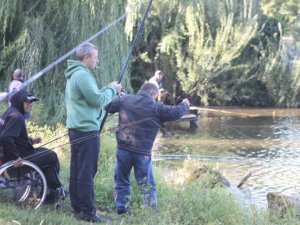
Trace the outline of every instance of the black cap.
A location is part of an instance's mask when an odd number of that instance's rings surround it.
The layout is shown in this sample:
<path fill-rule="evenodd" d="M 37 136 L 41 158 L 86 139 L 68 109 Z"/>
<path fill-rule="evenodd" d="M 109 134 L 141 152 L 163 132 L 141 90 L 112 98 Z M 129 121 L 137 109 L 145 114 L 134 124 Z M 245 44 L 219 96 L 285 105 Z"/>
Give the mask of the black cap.
<path fill-rule="evenodd" d="M 26 101 L 30 102 L 34 102 L 40 100 L 38 98 L 29 93 L 27 97 L 26 96 Z"/>

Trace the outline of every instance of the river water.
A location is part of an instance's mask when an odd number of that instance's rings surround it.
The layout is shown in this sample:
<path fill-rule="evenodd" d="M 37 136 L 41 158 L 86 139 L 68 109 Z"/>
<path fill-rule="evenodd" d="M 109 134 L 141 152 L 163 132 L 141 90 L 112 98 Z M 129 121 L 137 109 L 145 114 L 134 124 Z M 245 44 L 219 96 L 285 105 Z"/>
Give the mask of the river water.
<path fill-rule="evenodd" d="M 268 192 L 282 192 L 300 196 L 300 109 L 255 109 L 217 108 L 211 109 L 206 108 L 201 110 L 198 130 L 194 133 L 181 129 L 176 130 L 175 134 L 168 137 L 159 137 L 155 143 L 154 160 L 174 161 L 175 159 L 179 167 L 183 160 L 189 158 L 198 160 L 207 163 L 214 163 L 220 172 L 231 182 L 232 186 L 236 186 L 248 171 L 252 171 L 252 175 L 241 188 L 242 198 L 246 204 L 253 204 L 259 208 L 267 208 L 267 202 L 266 196 Z M 188 122 L 183 122 L 179 125 L 183 127 L 188 127 Z"/>

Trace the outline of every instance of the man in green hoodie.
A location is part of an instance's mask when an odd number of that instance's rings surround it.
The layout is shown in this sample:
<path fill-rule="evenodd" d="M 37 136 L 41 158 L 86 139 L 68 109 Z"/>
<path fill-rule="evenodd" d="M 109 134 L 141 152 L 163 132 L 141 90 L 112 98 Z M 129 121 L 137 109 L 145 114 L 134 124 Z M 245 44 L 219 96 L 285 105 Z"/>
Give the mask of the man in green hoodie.
<path fill-rule="evenodd" d="M 99 130 L 104 114 L 103 107 L 110 103 L 123 87 L 115 81 L 103 88 L 99 90 L 95 79 L 91 71 L 96 68 L 99 62 L 98 55 L 98 50 L 96 46 L 87 42 L 77 48 L 76 53 L 77 61 L 73 60 L 68 60 L 68 66 L 65 72 L 65 76 L 67 79 L 65 94 L 65 100 L 67 112 L 67 119 L 66 123 L 69 130 L 69 137 L 71 145 L 70 183 L 69 189 L 71 202 L 74 215 L 80 219 L 91 222 L 104 222 L 103 218 L 96 214 L 96 210 L 94 206 L 94 177 L 97 171 L 97 165 L 100 146 Z"/>

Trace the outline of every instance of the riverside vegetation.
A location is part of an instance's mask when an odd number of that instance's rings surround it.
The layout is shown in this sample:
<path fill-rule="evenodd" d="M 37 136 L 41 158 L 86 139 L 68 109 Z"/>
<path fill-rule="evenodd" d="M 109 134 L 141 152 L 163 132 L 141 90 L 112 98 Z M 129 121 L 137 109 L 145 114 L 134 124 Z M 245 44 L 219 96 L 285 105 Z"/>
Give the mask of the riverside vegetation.
<path fill-rule="evenodd" d="M 120 216 L 115 213 L 113 201 L 113 174 L 115 158 L 115 148 L 116 144 L 112 130 L 110 129 L 111 125 L 107 124 L 104 128 L 101 138 L 101 151 L 99 167 L 95 180 L 95 194 L 96 204 L 102 214 L 108 218 L 108 224 L 151 224 L 155 225 L 160 224 L 189 224 L 232 225 L 253 224 L 257 225 L 286 224 L 300 224 L 299 220 L 287 213 L 283 218 L 277 218 L 266 210 L 259 210 L 254 207 L 243 207 L 234 197 L 230 191 L 220 186 L 215 185 L 215 181 L 208 177 L 204 179 L 188 179 L 193 171 L 201 166 L 197 161 L 188 160 L 179 168 L 169 173 L 161 162 L 154 162 L 154 171 L 156 176 L 159 208 L 157 213 L 153 214 L 149 209 L 142 206 L 139 191 L 135 182 L 133 187 L 132 204 L 134 211 L 131 215 Z M 52 205 L 44 205 L 36 211 L 28 211 L 19 207 L 13 203 L 3 202 L 0 201 L 0 224 L 7 225 L 18 224 L 27 225 L 48 224 L 46 225 L 87 224 L 77 220 L 72 215 L 68 198 L 63 204 L 62 209 L 58 211 L 54 211 Z M 48 126 L 38 126 L 31 122 L 28 123 L 29 133 L 33 135 L 42 134 L 44 139 L 44 144 L 59 137 L 61 138 L 47 145 L 48 148 L 53 148 L 58 154 L 61 164 L 61 177 L 65 186 L 68 187 L 69 167 L 69 161 L 70 151 L 66 134 L 67 130 L 63 125 L 57 124 L 55 129 Z M 34 110 L 32 114 L 33 121 L 37 112 Z"/>
<path fill-rule="evenodd" d="M 176 92 L 184 91 L 198 95 L 201 99 L 201 104 L 207 106 L 246 106 L 299 107 L 300 98 L 299 19 L 300 0 L 233 0 L 229 1 L 209 0 L 162 0 L 153 2 L 141 37 L 130 61 L 129 69 L 122 83 L 128 92 L 136 91 L 146 79 L 150 78 L 156 69 L 166 72 L 165 88 L 173 93 L 173 82 L 178 82 Z M 147 0 L 117 0 L 113 1 L 95 0 L 74 1 L 70 0 L 46 0 L 42 1 L 30 0 L 3 0 L 0 9 L 0 91 L 5 91 L 11 78 L 10 75 L 15 68 L 22 68 L 27 79 L 114 20 L 127 12 L 126 19 L 108 30 L 93 41 L 99 48 L 100 68 L 94 72 L 99 87 L 117 79 L 128 52 L 131 41 L 135 35 L 137 26 L 148 2 Z M 46 117 L 44 122 L 64 121 L 65 115 L 63 96 L 65 84 L 64 71 L 67 66 L 64 62 L 30 85 L 29 89 L 45 102 L 44 115 L 48 115 L 55 119 L 48 121 Z M 285 37 L 291 37 L 287 44 Z"/>
<path fill-rule="evenodd" d="M 153 2 L 142 37 L 132 58 L 130 68 L 123 84 L 129 91 L 136 90 L 144 80 L 149 78 L 155 69 L 160 69 L 166 72 L 168 81 L 164 83 L 170 91 L 173 81 L 177 80 L 184 90 L 190 90 L 200 95 L 203 105 L 244 105 L 294 107 L 299 106 L 300 86 L 299 58 L 288 55 L 289 49 L 283 41 L 282 36 L 292 35 L 296 39 L 292 47 L 299 47 L 299 30 L 298 13 L 300 4 L 299 0 L 278 1 L 274 0 L 235 0 L 229 1 L 207 0 L 162 0 Z M 132 0 L 125 1 L 121 0 L 110 1 L 98 0 L 72 1 L 68 0 L 48 0 L 42 1 L 2 0 L 0 7 L 0 81 L 1 91 L 5 91 L 10 79 L 10 74 L 17 67 L 23 68 L 26 79 L 30 77 L 97 31 L 123 14 L 127 7 L 128 15 L 125 23 L 119 23 L 93 42 L 100 48 L 101 71 L 94 71 L 99 87 L 117 78 L 139 20 L 148 1 Z M 119 216 L 114 213 L 113 196 L 113 174 L 115 151 L 115 141 L 112 133 L 108 131 L 102 134 L 99 170 L 95 180 L 96 192 L 96 203 L 110 220 L 110 224 L 230 224 L 234 225 L 239 224 L 299 224 L 299 221 L 288 214 L 282 218 L 270 217 L 268 211 L 258 210 L 253 207 L 244 208 L 237 202 L 229 191 L 220 187 L 212 187 L 210 179 L 185 182 L 184 176 L 190 171 L 199 167 L 198 162 L 187 161 L 184 167 L 179 169 L 171 180 L 162 163 L 155 163 L 154 167 L 157 184 L 159 210 L 155 215 L 141 206 L 140 196 L 136 186 L 132 198 L 134 213 L 129 216 Z M 34 110 L 31 115 L 34 122 L 29 125 L 30 134 L 43 134 L 45 143 L 66 133 L 66 128 L 62 125 L 54 125 L 58 122 L 64 121 L 65 115 L 63 96 L 65 83 L 63 75 L 66 65 L 60 65 L 32 84 L 29 89 L 42 100 L 33 106 Z M 0 224 L 83 224 L 72 217 L 69 202 L 65 201 L 61 212 L 54 212 L 52 206 L 44 206 L 36 212 L 29 212 L 9 203 L 0 202 Z M 62 178 L 66 187 L 68 186 L 69 166 L 69 145 L 54 149 L 58 152 L 62 166 Z M 49 148 L 69 142 L 66 137 L 51 143 Z M 1 111 L 6 107 L 2 104 Z M 175 180 L 183 179 L 181 183 Z"/>

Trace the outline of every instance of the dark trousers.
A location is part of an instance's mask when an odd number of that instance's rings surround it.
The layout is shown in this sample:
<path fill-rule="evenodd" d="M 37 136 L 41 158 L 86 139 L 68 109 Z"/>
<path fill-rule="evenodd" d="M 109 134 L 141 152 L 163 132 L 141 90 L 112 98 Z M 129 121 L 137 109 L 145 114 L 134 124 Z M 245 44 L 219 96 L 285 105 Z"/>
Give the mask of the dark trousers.
<path fill-rule="evenodd" d="M 134 169 L 135 178 L 140 189 L 142 196 L 142 200 L 144 205 L 149 206 L 155 212 L 157 207 L 157 202 L 156 185 L 154 179 L 152 168 L 152 161 L 151 156 L 139 154 L 118 148 L 117 150 L 115 172 L 114 176 L 115 186 L 115 201 L 116 207 L 118 212 L 125 212 L 129 210 L 131 188 L 130 183 L 130 177 L 131 169 Z"/>
<path fill-rule="evenodd" d="M 62 186 L 59 177 L 60 166 L 58 158 L 56 153 L 55 152 L 45 148 L 36 148 L 36 152 L 34 156 L 30 159 L 28 160 L 30 161 L 37 165 L 43 172 L 47 181 L 48 188 L 54 190 L 57 188 Z"/>
<path fill-rule="evenodd" d="M 73 129 L 69 129 L 69 137 L 71 145 L 71 153 L 70 176 L 70 184 L 69 189 L 71 204 L 72 208 L 77 212 L 83 212 L 87 214 L 91 214 L 95 213 L 94 202 L 94 177 L 97 171 L 97 167 L 98 157 L 100 149 L 99 150 L 100 142 L 99 135 L 99 131 L 83 132 Z"/>

